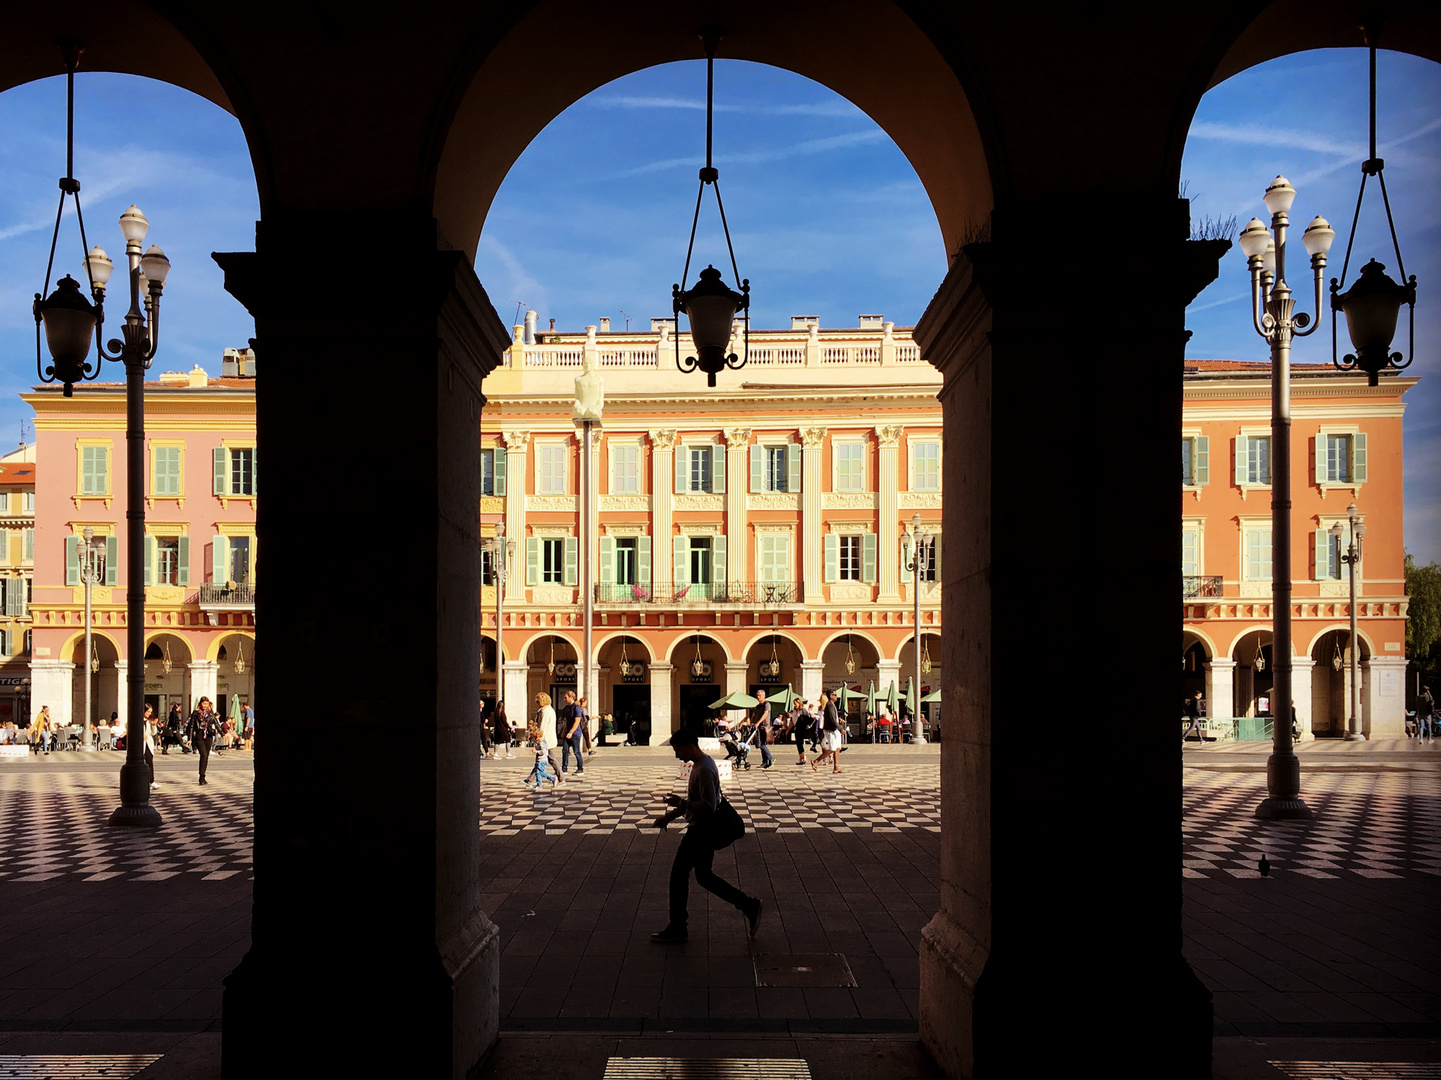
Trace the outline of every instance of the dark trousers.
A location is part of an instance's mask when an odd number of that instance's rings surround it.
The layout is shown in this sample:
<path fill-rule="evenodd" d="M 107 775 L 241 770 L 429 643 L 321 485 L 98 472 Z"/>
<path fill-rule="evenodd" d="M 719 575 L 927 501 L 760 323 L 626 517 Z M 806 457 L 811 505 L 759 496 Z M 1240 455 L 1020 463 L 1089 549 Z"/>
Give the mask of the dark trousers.
<path fill-rule="evenodd" d="M 144 757 L 148 772 L 149 782 L 155 784 L 154 759 L 153 751 L 148 747 L 144 747 Z"/>
<path fill-rule="evenodd" d="M 578 729 L 574 734 L 562 739 L 562 771 L 567 771 L 569 764 L 569 756 L 573 752 L 576 759 L 576 773 L 584 772 L 584 767 L 581 748 L 582 740 L 581 734 Z"/>
<path fill-rule="evenodd" d="M 206 783 L 206 773 L 210 754 L 214 740 L 210 738 L 198 737 L 192 741 L 199 755 L 199 779 L 201 783 Z"/>
<path fill-rule="evenodd" d="M 688 918 L 687 905 L 690 873 L 694 870 L 696 881 L 703 888 L 739 909 L 749 898 L 744 892 L 715 875 L 712 870 L 714 849 L 693 826 L 685 833 L 677 850 L 671 871 L 669 888 L 670 926 L 677 929 L 686 927 Z"/>

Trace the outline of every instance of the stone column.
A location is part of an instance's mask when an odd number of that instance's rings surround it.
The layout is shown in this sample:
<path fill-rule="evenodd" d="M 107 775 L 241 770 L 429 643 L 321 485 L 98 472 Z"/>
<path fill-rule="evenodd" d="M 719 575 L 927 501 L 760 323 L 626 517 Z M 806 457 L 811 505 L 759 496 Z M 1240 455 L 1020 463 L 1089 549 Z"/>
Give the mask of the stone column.
<path fill-rule="evenodd" d="M 877 480 L 878 502 L 877 546 L 879 594 L 878 604 L 899 604 L 899 528 L 898 449 L 903 427 L 899 425 L 883 425 L 875 429 L 879 447 L 879 463 Z"/>
<path fill-rule="evenodd" d="M 672 715 L 673 679 L 674 665 L 666 662 L 652 662 L 649 667 L 651 692 L 649 746 L 666 745 L 672 733 Z"/>
<path fill-rule="evenodd" d="M 823 688 L 823 678 L 824 660 L 805 660 L 800 663 L 801 676 L 799 692 L 804 699 L 809 702 L 816 702 Z"/>
<path fill-rule="evenodd" d="M 651 494 L 651 567 L 652 581 L 670 582 L 673 572 L 673 542 L 672 537 L 675 476 L 673 456 L 677 433 L 675 429 L 649 430 L 652 445 Z M 667 722 L 669 718 L 669 704 L 667 703 Z M 655 701 L 652 707 L 654 717 Z"/>
<path fill-rule="evenodd" d="M 191 662 L 187 665 L 189 673 L 189 688 L 190 696 L 188 705 L 193 711 L 202 696 L 209 698 L 214 708 L 218 709 L 218 684 L 219 664 L 215 661 L 200 660 Z"/>
<path fill-rule="evenodd" d="M 68 725 L 71 721 L 74 692 L 74 663 L 70 661 L 49 659 L 44 660 L 32 659 L 30 667 L 31 687 L 30 709 L 32 722 L 43 706 L 49 705 L 52 723 L 56 725 Z"/>
<path fill-rule="evenodd" d="M 1235 660 L 1230 657 L 1216 657 L 1206 664 L 1205 689 L 1207 717 L 1230 717 L 1235 714 L 1234 697 L 1234 684 Z"/>
<path fill-rule="evenodd" d="M 725 686 L 727 695 L 737 692 L 748 693 L 748 676 L 749 664 L 745 661 L 725 661 Z"/>
<path fill-rule="evenodd" d="M 1314 739 L 1312 727 L 1313 710 L 1312 675 L 1315 662 L 1308 656 L 1295 656 L 1292 662 L 1292 684 L 1296 718 L 1300 727 L 1302 741 Z"/>
<path fill-rule="evenodd" d="M 480 636 L 479 438 L 483 381 L 510 343 L 464 252 L 440 249 L 433 219 L 392 207 L 360 214 L 273 208 L 256 229 L 256 252 L 218 255 L 227 287 L 255 315 L 256 351 L 282 372 L 332 372 L 337 378 L 282 378 L 257 386 L 257 439 L 273 462 L 257 522 L 260 550 L 266 552 L 266 586 L 257 593 L 257 618 L 275 662 L 258 666 L 255 683 L 270 716 L 264 765 L 255 776 L 254 898 L 249 952 L 224 982 L 222 1067 L 225 1077 L 263 1076 L 283 1061 L 294 1074 L 462 1076 L 475 1073 L 498 1034 L 499 939 L 480 896 L 478 679 Z M 327 589 L 322 606 L 295 601 L 315 594 L 316 551 L 300 538 L 329 536 L 379 491 L 400 493 L 405 507 L 387 526 L 387 586 L 384 604 L 363 587 Z M 325 709 L 312 708 L 317 690 L 314 657 L 329 626 L 340 627 L 365 655 L 404 654 L 405 678 L 324 680 Z M 405 271 L 387 277 L 383 316 L 366 290 L 327 290 L 327 303 L 311 304 L 317 256 L 337 265 L 374 265 L 376 213 L 383 216 L 386 259 Z M 405 454 L 369 456 L 365 469 L 335 469 L 335 455 L 350 433 L 392 428 L 397 416 L 409 420 Z M 277 1016 L 371 1017 L 379 1001 L 388 1001 L 386 1022 L 368 1025 L 364 1038 L 298 1039 Z M 373 551 L 365 544 L 329 544 L 326 553 L 327 581 L 362 582 L 374 576 Z M 405 748 L 376 767 L 373 749 L 382 743 Z"/>
<path fill-rule="evenodd" d="M 521 603 L 525 602 L 526 514 L 525 508 L 529 431 L 510 431 L 501 433 L 507 449 L 506 461 L 505 532 L 508 541 L 514 541 L 515 555 L 508 560 L 504 588 L 504 603 Z"/>
<path fill-rule="evenodd" d="M 1362 684 L 1362 730 L 1368 739 L 1405 738 L 1405 682 L 1407 663 L 1405 658 L 1374 654 L 1368 662 L 1359 665 L 1364 674 Z"/>
<path fill-rule="evenodd" d="M 522 727 L 529 715 L 530 703 L 528 682 L 529 666 L 527 662 L 523 660 L 506 660 L 503 665 L 504 692 L 508 721 Z"/>
<path fill-rule="evenodd" d="M 1071 556 L 1114 595 L 1090 612 L 1093 641 L 1128 641 L 1127 710 L 1139 716 L 1177 718 L 1175 638 L 1178 567 L 1172 461 L 1181 415 L 1186 303 L 1214 277 L 1223 244 L 1188 243 L 1188 204 L 1117 181 L 1113 190 L 1081 197 L 1088 213 L 1146 221 L 1131 244 L 1055 244 L 1047 220 L 1025 209 L 1034 196 L 1013 189 L 991 216 L 991 240 L 962 246 L 914 333 L 922 354 L 941 371 L 945 431 L 942 607 L 941 674 L 946 720 L 941 752 L 941 908 L 923 931 L 919 959 L 920 1038 L 947 1076 L 1000 1076 L 1014 1070 L 1015 1043 L 1005 1033 L 1033 1008 L 1036 987 L 1065 1002 L 1046 1038 L 1028 1046 L 1030 1074 L 1064 1070 L 1074 1051 L 1121 1015 L 1138 1039 L 1116 1051 L 1108 1071 L 1127 1076 L 1158 1069 L 1173 1078 L 1209 1076 L 1213 1016 L 1209 993 L 1184 960 L 1180 930 L 1181 762 L 1173 723 L 1143 724 L 1117 745 L 1108 769 L 1124 783 L 1098 783 L 1062 741 L 1034 737 L 1035 612 L 1052 603 L 1053 582 L 1035 571 L 1053 557 L 1054 536 L 1036 520 L 1082 521 L 1093 515 L 1094 487 L 1049 480 L 1075 440 L 1075 416 L 1094 432 L 1126 431 L 1127 483 L 1108 493 L 1107 514 L 1127 523 L 1127 544 L 1116 544 L 1101 530 L 1083 531 Z M 1037 290 L 1034 257 L 1042 250 L 1060 290 Z M 1088 882 L 1068 895 L 1066 917 L 1055 918 L 1055 884 L 1067 880 Z M 1140 267 L 1145 278 L 1144 300 L 1120 300 Z M 1057 355 L 1067 363 L 1045 365 L 1045 392 L 1034 381 L 1045 357 Z"/>
<path fill-rule="evenodd" d="M 876 666 L 877 678 L 876 684 L 879 698 L 885 700 L 889 685 L 894 680 L 901 699 L 904 700 L 904 676 L 901 661 L 881 657 Z"/>
<path fill-rule="evenodd" d="M 822 543 L 823 515 L 822 511 L 823 463 L 823 448 L 827 428 L 821 427 L 801 429 L 803 479 L 802 484 L 802 534 L 801 545 L 803 590 L 812 590 L 802 596 L 807 603 L 819 603 L 822 599 L 823 564 Z"/>
<path fill-rule="evenodd" d="M 750 575 L 748 556 L 748 528 L 746 500 L 750 482 L 749 465 L 749 445 L 752 432 L 749 428 L 737 427 L 724 430 L 727 448 L 726 459 L 726 491 L 727 577 L 729 583 L 741 583 L 754 580 L 760 575 Z"/>
<path fill-rule="evenodd" d="M 128 663 L 123 659 L 114 663 L 117 680 L 117 702 L 115 706 L 118 716 L 118 724 L 122 727 L 128 726 Z"/>

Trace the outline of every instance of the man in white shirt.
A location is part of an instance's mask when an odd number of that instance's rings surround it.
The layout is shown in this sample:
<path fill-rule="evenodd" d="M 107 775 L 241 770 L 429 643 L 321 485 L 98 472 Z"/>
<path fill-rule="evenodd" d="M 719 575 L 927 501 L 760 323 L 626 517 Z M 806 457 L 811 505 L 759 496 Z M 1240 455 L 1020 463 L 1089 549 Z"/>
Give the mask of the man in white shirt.
<path fill-rule="evenodd" d="M 655 824 L 661 829 L 683 814 L 689 823 L 673 862 L 669 887 L 670 922 L 665 929 L 652 934 L 652 940 L 663 944 L 687 940 L 689 878 L 693 869 L 698 884 L 735 907 L 746 916 L 749 936 L 754 937 L 762 906 L 759 898 L 751 897 L 714 874 L 712 870 L 715 848 L 711 838 L 711 822 L 721 802 L 719 773 L 714 759 L 699 749 L 697 736 L 687 728 L 672 735 L 671 744 L 676 759 L 692 764 L 686 798 L 668 794 L 665 801 L 674 809 L 658 818 Z"/>

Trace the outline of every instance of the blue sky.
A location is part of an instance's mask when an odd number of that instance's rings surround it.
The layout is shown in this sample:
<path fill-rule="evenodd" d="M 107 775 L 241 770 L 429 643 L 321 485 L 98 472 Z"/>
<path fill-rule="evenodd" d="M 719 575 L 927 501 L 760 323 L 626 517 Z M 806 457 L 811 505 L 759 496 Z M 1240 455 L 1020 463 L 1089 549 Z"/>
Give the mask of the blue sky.
<path fill-rule="evenodd" d="M 879 313 L 901 325 L 915 323 L 945 272 L 944 250 L 934 214 L 912 169 L 896 147 L 860 110 L 825 88 L 784 71 L 744 62 L 718 61 L 715 148 L 740 273 L 752 280 L 755 325 L 784 327 L 793 314 L 818 315 L 825 326 L 852 326 L 860 313 Z M 649 68 L 597 90 L 553 121 L 519 159 L 493 204 L 477 255 L 477 270 L 507 326 L 521 304 L 571 331 L 609 315 L 617 329 L 669 313 L 670 285 L 680 277 L 703 151 L 704 64 L 698 61 Z M 243 346 L 254 328 L 242 306 L 225 293 L 211 250 L 250 250 L 258 208 L 251 167 L 236 120 L 208 102 L 172 87 L 126 76 L 83 73 L 77 77 L 76 161 L 89 239 L 117 257 L 124 250 L 116 221 L 129 202 L 139 203 L 174 266 L 164 297 L 164 340 L 152 375 L 198 364 L 215 374 L 224 347 Z M 1182 169 L 1197 218 L 1263 215 L 1260 193 L 1277 172 L 1298 188 L 1293 220 L 1324 214 L 1339 233 L 1330 273 L 1338 273 L 1366 150 L 1366 53 L 1359 49 L 1302 53 L 1238 75 L 1207 94 L 1195 118 Z M 1380 66 L 1381 148 L 1408 273 L 1419 276 L 1417 388 L 1407 397 L 1407 544 L 1422 562 L 1441 560 L 1441 364 L 1435 344 L 1441 325 L 1441 65 L 1383 51 Z M 0 93 L 0 444 L 12 447 L 28 410 L 15 396 L 34 382 L 33 294 L 41 286 L 63 163 L 64 79 L 54 78 Z M 1249 325 L 1244 259 L 1234 250 L 1189 312 L 1189 357 L 1265 359 L 1266 349 Z M 1372 256 L 1395 268 L 1379 203 L 1368 194 L 1351 271 Z M 696 244 L 698 266 L 725 261 L 724 242 L 708 195 Z M 56 273 L 80 273 L 78 236 L 72 218 L 63 224 Z M 1298 361 L 1330 360 L 1328 326 L 1296 348 Z"/>

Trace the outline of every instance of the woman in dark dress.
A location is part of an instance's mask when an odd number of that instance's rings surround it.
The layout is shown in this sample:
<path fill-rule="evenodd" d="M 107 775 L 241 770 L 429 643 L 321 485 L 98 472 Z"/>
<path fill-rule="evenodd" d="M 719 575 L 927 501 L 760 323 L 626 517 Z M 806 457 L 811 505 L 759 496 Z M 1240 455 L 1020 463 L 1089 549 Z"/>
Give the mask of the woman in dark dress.
<path fill-rule="evenodd" d="M 510 759 L 514 756 L 511 752 L 512 731 L 509 722 L 506 717 L 505 705 L 504 701 L 498 701 L 492 719 L 492 733 L 496 757 L 499 758 L 502 747 L 505 757 Z"/>
<path fill-rule="evenodd" d="M 808 710 L 797 704 L 792 709 L 791 718 L 792 732 L 798 755 L 798 765 L 806 765 L 805 745 L 811 736 L 813 719 Z"/>

